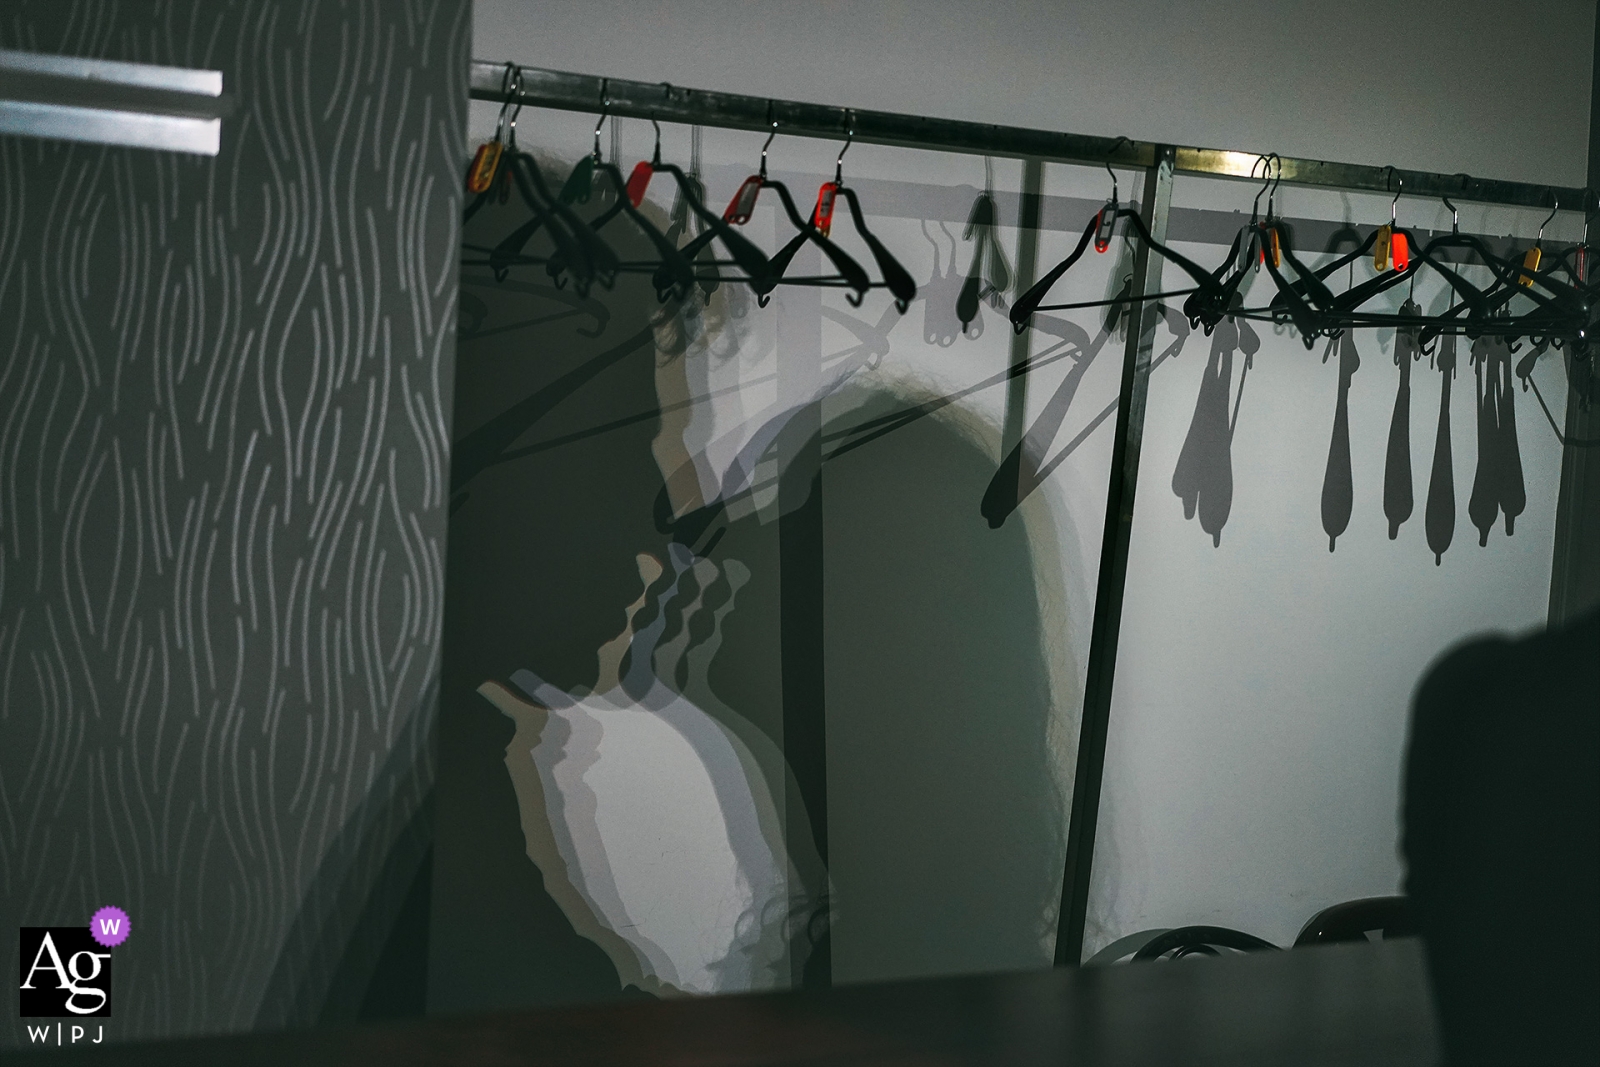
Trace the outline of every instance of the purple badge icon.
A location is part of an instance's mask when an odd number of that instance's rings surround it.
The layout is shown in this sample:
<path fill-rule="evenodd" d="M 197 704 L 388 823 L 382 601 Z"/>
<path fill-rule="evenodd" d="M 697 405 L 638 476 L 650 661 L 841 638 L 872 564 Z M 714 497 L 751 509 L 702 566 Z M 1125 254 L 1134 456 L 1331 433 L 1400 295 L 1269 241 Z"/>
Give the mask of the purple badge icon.
<path fill-rule="evenodd" d="M 98 944 L 109 948 L 118 946 L 126 940 L 130 932 L 130 923 L 127 914 L 121 909 L 115 906 L 106 906 L 96 911 L 90 921 L 90 934 Z"/>

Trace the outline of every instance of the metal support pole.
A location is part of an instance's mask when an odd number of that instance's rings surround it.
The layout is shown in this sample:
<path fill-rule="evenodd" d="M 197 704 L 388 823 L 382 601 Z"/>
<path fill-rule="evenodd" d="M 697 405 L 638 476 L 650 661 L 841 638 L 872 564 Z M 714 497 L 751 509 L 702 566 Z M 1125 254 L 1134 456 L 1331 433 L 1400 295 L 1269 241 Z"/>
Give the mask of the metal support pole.
<path fill-rule="evenodd" d="M 1600 448 L 1585 446 L 1584 442 L 1600 439 L 1600 403 L 1585 410 L 1575 387 L 1569 388 L 1565 427 L 1567 442 L 1564 447 L 1559 485 L 1554 537 L 1548 624 L 1555 628 L 1600 604 L 1600 524 Z M 1587 369 L 1567 355 L 1570 381 L 1573 374 L 1587 373 Z"/>
<path fill-rule="evenodd" d="M 1017 257 L 1013 298 L 1026 292 L 1036 283 L 1042 194 L 1043 162 L 1037 159 L 1026 159 L 1024 163 L 1019 204 Z M 1009 363 L 1012 375 L 1008 381 L 1001 440 L 1000 456 L 1008 456 L 1021 443 L 1026 431 L 1027 375 L 1024 368 L 1031 354 L 1032 330 L 1025 330 L 1011 338 Z M 1008 490 L 1007 511 L 1017 505 L 1016 486 L 1009 486 Z"/>
<path fill-rule="evenodd" d="M 1124 358 L 1078 748 L 1054 961 L 1056 966 L 1079 966 L 1081 958 L 1123 600 L 1154 335 L 1159 318 L 1153 306 L 1144 303 L 1131 312 L 1138 327 L 1129 329 Z M 1166 241 L 1175 153 L 1172 146 L 1157 146 L 1154 165 L 1147 170 L 1139 214 L 1156 242 Z M 1161 260 L 1140 243 L 1135 255 L 1132 296 L 1161 291 Z"/>
<path fill-rule="evenodd" d="M 1568 352 L 1559 355 L 1567 361 L 1569 389 L 1565 425 L 1566 434 L 1558 493 L 1548 621 L 1553 628 L 1600 603 L 1600 522 L 1600 448 L 1586 447 L 1583 442 L 1600 439 L 1600 402 L 1584 408 L 1575 376 L 1589 371 Z M 1592 74 L 1588 175 L 1589 187 L 1594 188 L 1600 176 L 1600 106 L 1600 64 Z M 1600 56 L 1600 20 L 1595 31 L 1596 54 Z"/>

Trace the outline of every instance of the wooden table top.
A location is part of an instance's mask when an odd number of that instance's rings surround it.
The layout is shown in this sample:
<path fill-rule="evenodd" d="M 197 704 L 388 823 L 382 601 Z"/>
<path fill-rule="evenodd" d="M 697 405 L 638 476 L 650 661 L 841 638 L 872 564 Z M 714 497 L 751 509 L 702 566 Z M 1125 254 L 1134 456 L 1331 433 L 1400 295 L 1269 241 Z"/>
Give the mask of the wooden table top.
<path fill-rule="evenodd" d="M 493 1065 L 858 1064 L 947 1065 L 966 1064 L 1433 1064 L 1438 1054 L 1420 944 L 1408 939 L 1228 957 L 841 987 L 831 991 L 746 995 L 445 1017 L 314 1030 L 11 1053 L 9 1064 L 160 1065 L 378 1065 L 389 1067 L 429 1064 Z"/>

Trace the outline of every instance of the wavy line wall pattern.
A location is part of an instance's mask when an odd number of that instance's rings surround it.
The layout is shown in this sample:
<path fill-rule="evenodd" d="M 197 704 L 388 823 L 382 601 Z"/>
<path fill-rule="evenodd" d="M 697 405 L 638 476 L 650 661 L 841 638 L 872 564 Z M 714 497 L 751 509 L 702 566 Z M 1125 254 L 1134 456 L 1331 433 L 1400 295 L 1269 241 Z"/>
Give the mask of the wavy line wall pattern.
<path fill-rule="evenodd" d="M 108 902 L 128 910 L 135 932 L 117 954 L 112 1039 L 297 1024 L 338 1013 L 339 982 L 374 965 L 347 950 L 360 923 L 389 922 L 427 847 L 442 593 L 461 155 L 465 134 L 468 4 L 464 1 L 12 4 L 0 19 L 0 47 L 224 70 L 225 91 L 238 102 L 216 159 L 0 137 L 0 925 L 74 925 Z M 14 999 L 6 996 L 0 1042 L 21 1041 Z M 3 931 L 5 969 L 15 971 L 16 934 Z"/>

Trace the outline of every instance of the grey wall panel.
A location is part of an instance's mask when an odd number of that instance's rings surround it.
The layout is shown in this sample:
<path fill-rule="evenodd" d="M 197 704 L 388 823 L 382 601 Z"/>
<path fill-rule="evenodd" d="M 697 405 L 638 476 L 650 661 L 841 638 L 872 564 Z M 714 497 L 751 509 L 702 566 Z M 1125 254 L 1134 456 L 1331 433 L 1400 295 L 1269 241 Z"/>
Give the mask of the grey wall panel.
<path fill-rule="evenodd" d="M 116 983 L 107 1039 L 296 1024 L 353 1014 L 429 842 L 457 285 L 456 276 L 470 12 L 466 2 L 185 3 L 18 3 L 0 15 L 0 47 L 221 70 L 236 107 L 216 159 L 0 137 L 0 926 L 5 971 L 15 973 L 16 925 L 78 925 L 105 903 L 129 911 L 133 934 L 115 953 Z M 5 996 L 0 1042 L 22 1041 L 15 998 Z"/>

